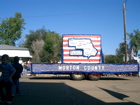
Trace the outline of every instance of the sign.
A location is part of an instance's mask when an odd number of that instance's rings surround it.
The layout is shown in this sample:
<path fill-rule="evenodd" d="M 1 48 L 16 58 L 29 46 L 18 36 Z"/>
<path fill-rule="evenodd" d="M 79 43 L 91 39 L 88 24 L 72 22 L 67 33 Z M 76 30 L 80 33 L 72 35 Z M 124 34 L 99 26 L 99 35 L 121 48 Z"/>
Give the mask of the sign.
<path fill-rule="evenodd" d="M 74 64 L 69 64 L 63 63 L 65 64 L 53 63 L 32 63 L 31 65 L 31 69 L 32 73 L 60 73 L 58 72 L 63 73 L 71 73 L 75 72 L 86 73 L 127 73 L 138 72 L 139 68 L 139 65 L 137 64 L 96 64 L 92 63 L 88 64 L 84 63 L 86 64 L 78 64 L 72 63 Z"/>
<path fill-rule="evenodd" d="M 101 61 L 101 36 L 99 35 L 63 35 L 63 63 L 100 63 Z"/>

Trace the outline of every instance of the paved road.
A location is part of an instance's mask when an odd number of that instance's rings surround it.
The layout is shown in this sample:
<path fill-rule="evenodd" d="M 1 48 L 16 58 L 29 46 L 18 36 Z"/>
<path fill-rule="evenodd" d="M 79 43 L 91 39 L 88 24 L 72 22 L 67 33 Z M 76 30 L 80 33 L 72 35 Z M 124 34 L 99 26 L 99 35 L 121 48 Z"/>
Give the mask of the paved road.
<path fill-rule="evenodd" d="M 92 81 L 88 80 L 76 81 L 71 80 L 69 77 L 43 77 L 23 76 L 21 79 L 21 84 L 23 95 L 24 96 L 18 96 L 14 97 L 12 105 L 140 105 L 140 77 L 103 77 L 98 81 Z"/>

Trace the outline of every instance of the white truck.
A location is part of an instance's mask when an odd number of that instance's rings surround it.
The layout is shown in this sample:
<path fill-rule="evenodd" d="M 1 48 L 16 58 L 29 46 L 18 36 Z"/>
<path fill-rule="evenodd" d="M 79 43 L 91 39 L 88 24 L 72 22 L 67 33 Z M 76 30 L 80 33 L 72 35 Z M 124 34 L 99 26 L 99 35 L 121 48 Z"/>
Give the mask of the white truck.
<path fill-rule="evenodd" d="M 101 36 L 99 35 L 63 35 L 63 47 L 61 63 L 32 63 L 31 66 L 31 73 L 36 74 L 69 74 L 72 79 L 75 80 L 81 80 L 85 78 L 89 78 L 91 80 L 99 80 L 102 74 L 105 73 L 116 73 L 114 74 L 121 73 L 138 73 L 139 69 L 139 65 L 137 64 L 110 64 L 104 63 L 104 58 L 102 53 L 101 40 Z"/>

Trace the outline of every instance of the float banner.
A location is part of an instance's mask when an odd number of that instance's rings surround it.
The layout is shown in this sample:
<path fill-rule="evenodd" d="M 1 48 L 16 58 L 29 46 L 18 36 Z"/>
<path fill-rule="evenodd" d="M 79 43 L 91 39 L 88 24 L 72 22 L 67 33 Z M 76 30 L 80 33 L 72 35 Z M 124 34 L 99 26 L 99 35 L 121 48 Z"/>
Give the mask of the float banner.
<path fill-rule="evenodd" d="M 139 70 L 139 65 L 137 64 L 98 64 L 92 63 L 94 64 L 88 63 L 90 64 L 85 64 L 81 63 L 83 64 L 64 63 L 61 64 L 57 63 L 32 63 L 31 66 L 31 72 L 34 73 L 72 73 L 76 72 L 87 73 L 129 73 L 138 72 Z"/>

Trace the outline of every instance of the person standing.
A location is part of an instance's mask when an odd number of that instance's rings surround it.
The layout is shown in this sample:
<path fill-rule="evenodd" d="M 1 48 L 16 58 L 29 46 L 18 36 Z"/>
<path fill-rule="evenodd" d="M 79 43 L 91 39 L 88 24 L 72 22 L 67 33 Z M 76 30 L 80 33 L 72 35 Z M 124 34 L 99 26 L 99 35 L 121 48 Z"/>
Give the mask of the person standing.
<path fill-rule="evenodd" d="M 27 63 L 30 64 L 32 63 L 30 58 Z"/>
<path fill-rule="evenodd" d="M 21 64 L 23 63 L 22 58 L 19 59 L 19 60 L 20 65 Z"/>
<path fill-rule="evenodd" d="M 16 71 L 12 78 L 13 82 L 12 91 L 12 96 L 19 95 L 21 95 L 21 91 L 19 79 L 21 78 L 21 74 L 23 70 L 23 66 L 19 63 L 19 57 L 17 56 L 15 57 L 14 58 L 13 62 L 13 66 L 16 70 Z"/>
<path fill-rule="evenodd" d="M 0 78 L 0 95 L 1 99 L 0 102 L 4 103 L 2 102 L 4 102 L 8 104 L 11 104 L 12 102 L 12 77 L 16 71 L 14 67 L 9 63 L 9 56 L 7 54 L 3 54 L 5 55 L 2 55 L 1 59 L 2 63 L 0 65 L 0 70 L 2 73 L 2 74 Z M 3 90 L 3 88 L 5 88 L 6 94 L 5 93 Z"/>

